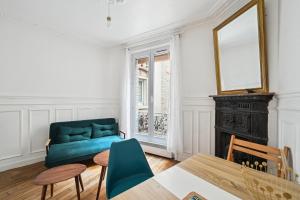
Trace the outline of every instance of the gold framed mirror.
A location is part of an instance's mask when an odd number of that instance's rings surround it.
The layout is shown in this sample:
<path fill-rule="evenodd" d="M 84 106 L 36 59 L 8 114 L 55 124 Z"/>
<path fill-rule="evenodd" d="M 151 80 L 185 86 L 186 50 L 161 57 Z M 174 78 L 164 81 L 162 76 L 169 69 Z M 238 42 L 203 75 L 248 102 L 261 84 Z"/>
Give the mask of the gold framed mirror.
<path fill-rule="evenodd" d="M 268 71 L 266 49 L 266 44 L 264 12 L 264 0 L 252 0 L 238 11 L 215 28 L 213 30 L 214 41 L 215 59 L 216 71 L 217 89 L 219 95 L 249 93 L 265 93 L 269 92 L 268 83 Z"/>

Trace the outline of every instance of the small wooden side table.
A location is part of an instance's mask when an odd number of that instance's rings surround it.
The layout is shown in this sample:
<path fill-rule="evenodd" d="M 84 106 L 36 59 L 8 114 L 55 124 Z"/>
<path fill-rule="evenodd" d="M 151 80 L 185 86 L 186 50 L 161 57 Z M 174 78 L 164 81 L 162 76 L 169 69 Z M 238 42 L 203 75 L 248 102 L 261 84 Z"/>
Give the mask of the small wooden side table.
<path fill-rule="evenodd" d="M 53 195 L 53 184 L 61 182 L 67 180 L 71 178 L 75 178 L 76 189 L 77 195 L 77 199 L 80 200 L 80 196 L 79 181 L 83 192 L 83 189 L 84 191 L 81 175 L 81 173 L 85 171 L 86 170 L 86 166 L 82 164 L 69 164 L 60 166 L 52 168 L 51 168 L 41 173 L 37 176 L 33 182 L 34 184 L 43 186 L 41 198 L 43 200 L 45 200 L 48 185 L 51 185 L 51 198 Z"/>
<path fill-rule="evenodd" d="M 104 179 L 106 171 L 108 165 L 109 155 L 109 150 L 105 150 L 107 151 L 104 151 L 96 155 L 93 159 L 93 161 L 97 164 L 101 166 L 101 173 L 100 175 L 98 187 L 96 200 L 100 199 L 99 198 L 102 182 Z"/>

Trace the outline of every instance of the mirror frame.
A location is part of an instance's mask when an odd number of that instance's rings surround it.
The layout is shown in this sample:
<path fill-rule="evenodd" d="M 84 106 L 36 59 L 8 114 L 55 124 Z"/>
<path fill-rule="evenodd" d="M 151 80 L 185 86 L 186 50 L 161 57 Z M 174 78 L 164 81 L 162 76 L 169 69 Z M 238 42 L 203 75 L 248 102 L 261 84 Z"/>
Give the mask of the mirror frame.
<path fill-rule="evenodd" d="M 218 95 L 243 94 L 248 93 L 269 93 L 268 78 L 268 72 L 267 59 L 266 46 L 265 23 L 264 0 L 252 0 L 247 4 L 215 28 L 213 29 L 214 47 L 215 61 L 216 73 L 217 89 Z M 249 88 L 233 90 L 228 90 L 222 91 L 221 81 L 220 66 L 219 54 L 220 52 L 218 42 L 218 31 L 237 18 L 247 11 L 257 4 L 258 21 L 259 39 L 259 47 L 261 78 L 261 84 L 262 84 L 260 88 Z"/>

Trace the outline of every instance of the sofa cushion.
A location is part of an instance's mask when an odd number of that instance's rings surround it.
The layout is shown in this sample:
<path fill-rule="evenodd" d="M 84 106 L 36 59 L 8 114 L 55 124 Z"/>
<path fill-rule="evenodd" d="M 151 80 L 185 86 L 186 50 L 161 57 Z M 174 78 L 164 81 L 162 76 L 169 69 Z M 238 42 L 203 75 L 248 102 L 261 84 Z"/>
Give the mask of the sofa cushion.
<path fill-rule="evenodd" d="M 110 136 L 92 139 L 80 141 L 66 143 L 56 144 L 51 145 L 47 156 L 46 157 L 45 164 L 48 168 L 57 166 L 81 161 L 86 160 L 93 158 L 93 156 L 100 152 L 101 152 L 110 148 L 110 147 L 113 142 L 118 142 L 123 140 L 122 138 L 116 135 L 112 136 Z"/>
<path fill-rule="evenodd" d="M 87 140 L 91 138 L 92 129 L 91 127 L 79 128 L 75 128 L 62 126 L 58 129 L 60 130 L 60 134 L 58 134 L 56 138 L 56 142 L 57 144 L 62 143 L 74 142 L 76 141 Z"/>
<path fill-rule="evenodd" d="M 114 124 L 104 125 L 93 123 L 92 126 L 93 129 L 92 134 L 92 138 L 96 138 L 108 136 L 115 135 L 119 134 L 118 133 L 118 128 L 116 123 Z"/>
<path fill-rule="evenodd" d="M 82 120 L 77 121 L 59 122 L 51 123 L 49 133 L 49 138 L 51 139 L 51 143 L 50 144 L 52 145 L 56 143 L 56 138 L 60 133 L 60 127 L 62 126 L 67 127 L 78 128 L 87 127 L 91 127 L 92 122 L 93 123 L 100 124 L 112 124 L 116 123 L 116 120 L 113 118 L 104 118 L 100 119 L 96 119 Z"/>

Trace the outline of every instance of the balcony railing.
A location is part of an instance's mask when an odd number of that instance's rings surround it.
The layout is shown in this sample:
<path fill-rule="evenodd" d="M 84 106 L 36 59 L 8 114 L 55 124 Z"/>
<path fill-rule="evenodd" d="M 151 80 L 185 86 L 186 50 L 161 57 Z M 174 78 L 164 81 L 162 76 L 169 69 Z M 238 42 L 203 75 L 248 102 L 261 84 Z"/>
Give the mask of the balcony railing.
<path fill-rule="evenodd" d="M 166 137 L 167 133 L 167 128 L 168 114 L 166 113 L 155 113 L 154 116 L 154 125 L 153 123 L 154 129 L 154 136 L 161 137 Z M 144 134 L 148 133 L 149 125 L 149 121 L 148 112 L 139 111 L 138 114 L 138 132 Z"/>
<path fill-rule="evenodd" d="M 139 111 L 138 114 L 138 132 L 141 133 L 148 133 L 148 112 Z"/>

